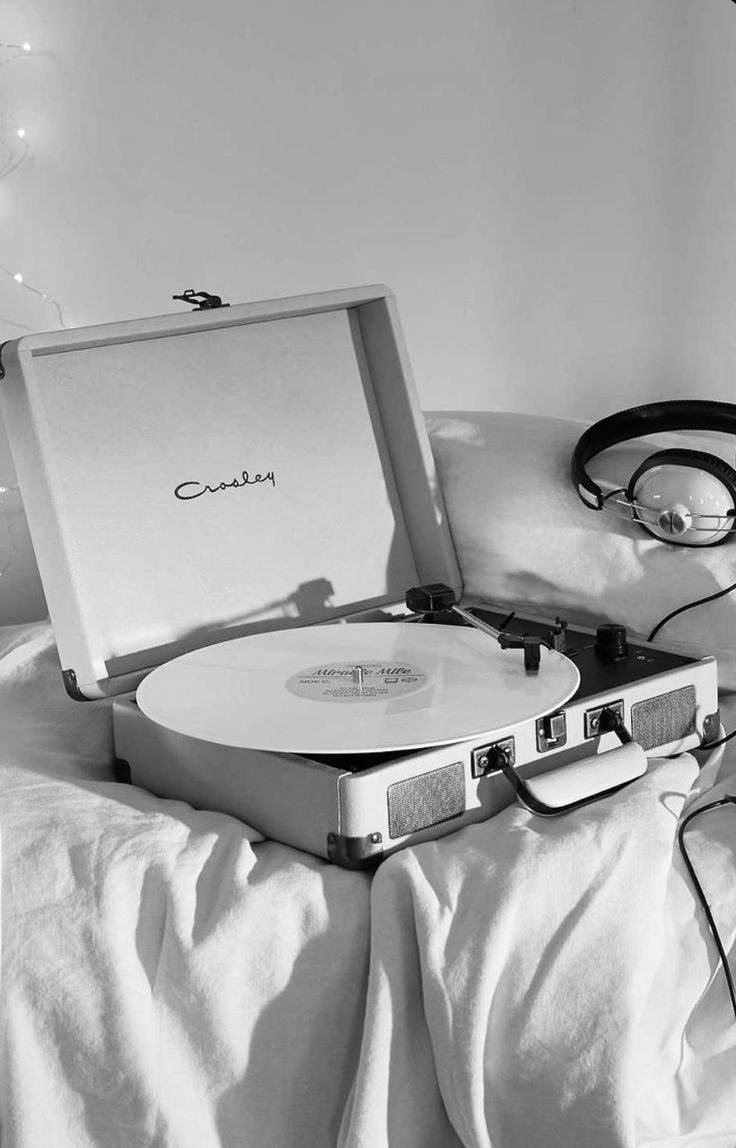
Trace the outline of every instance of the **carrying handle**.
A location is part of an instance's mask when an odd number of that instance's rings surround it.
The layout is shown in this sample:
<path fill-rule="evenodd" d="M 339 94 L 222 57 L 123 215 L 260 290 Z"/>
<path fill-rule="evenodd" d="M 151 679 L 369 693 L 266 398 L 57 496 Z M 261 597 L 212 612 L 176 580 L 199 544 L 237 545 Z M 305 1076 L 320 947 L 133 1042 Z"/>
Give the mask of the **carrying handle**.
<path fill-rule="evenodd" d="M 231 305 L 223 302 L 221 297 L 204 291 L 195 292 L 193 289 L 187 289 L 181 294 L 172 296 L 172 299 L 194 304 L 194 310 L 200 310 L 215 309 L 223 307 L 228 307 Z"/>
<path fill-rule="evenodd" d="M 613 709 L 603 708 L 600 720 L 600 732 L 614 732 L 621 743 L 619 747 L 602 754 L 594 754 L 525 782 L 512 764 L 508 753 L 501 745 L 494 746 L 488 752 L 489 765 L 500 770 L 511 784 L 520 802 L 533 813 L 542 816 L 559 816 L 616 793 L 646 772 L 647 759 L 642 747 L 635 742 L 619 715 Z M 577 788 L 579 794 L 572 801 L 550 802 L 549 795 Z"/>

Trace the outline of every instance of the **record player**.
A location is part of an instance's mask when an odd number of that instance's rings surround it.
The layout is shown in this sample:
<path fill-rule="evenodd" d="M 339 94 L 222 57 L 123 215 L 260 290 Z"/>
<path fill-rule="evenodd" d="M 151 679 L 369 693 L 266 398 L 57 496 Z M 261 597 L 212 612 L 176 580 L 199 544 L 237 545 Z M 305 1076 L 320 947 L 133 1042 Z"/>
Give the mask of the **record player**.
<path fill-rule="evenodd" d="M 508 618 L 508 608 L 463 601 L 462 580 L 392 295 L 382 286 L 228 307 L 213 305 L 185 314 L 23 337 L 2 348 L 2 405 L 69 695 L 81 701 L 113 700 L 116 755 L 134 782 L 160 795 L 232 814 L 277 839 L 350 867 L 369 865 L 401 847 L 489 817 L 517 796 L 538 814 L 560 813 L 629 782 L 646 769 L 646 755 L 682 752 L 715 737 L 718 728 L 716 665 L 629 642 L 621 626 L 573 630 L 560 619 Z"/>

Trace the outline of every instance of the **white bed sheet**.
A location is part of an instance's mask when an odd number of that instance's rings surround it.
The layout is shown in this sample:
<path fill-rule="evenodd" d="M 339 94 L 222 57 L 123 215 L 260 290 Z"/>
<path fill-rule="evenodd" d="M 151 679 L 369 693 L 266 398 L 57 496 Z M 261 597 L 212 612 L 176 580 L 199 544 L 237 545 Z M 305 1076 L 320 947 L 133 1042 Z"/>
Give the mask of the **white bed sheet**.
<path fill-rule="evenodd" d="M 654 763 L 646 777 L 612 798 L 564 818 L 543 822 L 514 805 L 492 820 L 387 859 L 374 876 L 346 871 L 269 841 L 234 819 L 162 800 L 112 780 L 108 708 L 70 702 L 61 690 L 51 631 L 43 624 L 0 631 L 0 824 L 3 886 L 0 982 L 0 1132 L 3 1148 L 132 1148 L 153 1145 L 169 1148 L 332 1148 L 456 1148 L 463 1146 L 570 1148 L 732 1148 L 736 1143 L 736 1032 L 723 977 L 674 845 L 678 814 L 705 789 L 736 791 L 733 767 L 714 763 L 701 775 L 691 756 Z M 723 936 L 735 960 L 734 817 L 731 812 L 692 828 L 693 851 L 719 911 Z"/>

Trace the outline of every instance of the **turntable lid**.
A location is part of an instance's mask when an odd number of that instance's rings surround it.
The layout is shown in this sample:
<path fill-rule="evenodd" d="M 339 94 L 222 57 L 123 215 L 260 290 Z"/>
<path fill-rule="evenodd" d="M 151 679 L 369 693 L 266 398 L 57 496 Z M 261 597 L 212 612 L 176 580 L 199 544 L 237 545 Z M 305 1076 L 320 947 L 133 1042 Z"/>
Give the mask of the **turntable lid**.
<path fill-rule="evenodd" d="M 15 341 L 3 349 L 2 407 L 68 688 L 90 698 L 131 690 L 152 667 L 186 651 L 243 634 L 337 618 L 401 600 L 406 589 L 417 582 L 444 581 L 459 589 L 460 579 L 393 298 L 385 287 L 372 287 L 32 336 Z"/>

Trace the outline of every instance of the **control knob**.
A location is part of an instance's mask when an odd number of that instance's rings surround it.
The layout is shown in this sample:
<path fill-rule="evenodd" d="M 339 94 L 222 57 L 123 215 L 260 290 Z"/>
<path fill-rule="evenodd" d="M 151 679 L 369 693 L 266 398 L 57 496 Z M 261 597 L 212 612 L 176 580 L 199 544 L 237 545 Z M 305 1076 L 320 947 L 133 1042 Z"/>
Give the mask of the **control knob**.
<path fill-rule="evenodd" d="M 628 645 L 626 628 L 619 624 L 607 623 L 597 627 L 594 649 L 597 655 L 605 660 L 614 661 L 625 657 L 628 652 Z"/>

